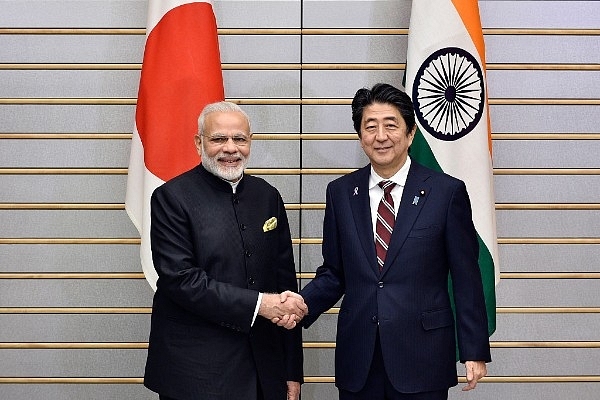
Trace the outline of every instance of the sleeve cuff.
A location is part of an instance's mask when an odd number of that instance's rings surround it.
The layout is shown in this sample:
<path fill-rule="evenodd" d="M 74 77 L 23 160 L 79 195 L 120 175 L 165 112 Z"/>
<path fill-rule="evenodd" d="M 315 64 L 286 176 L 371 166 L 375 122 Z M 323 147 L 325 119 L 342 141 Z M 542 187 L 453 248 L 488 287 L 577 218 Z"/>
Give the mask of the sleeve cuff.
<path fill-rule="evenodd" d="M 253 326 L 259 311 L 260 306 L 262 299 L 263 293 L 259 293 L 253 316 L 251 323 L 251 327 Z"/>

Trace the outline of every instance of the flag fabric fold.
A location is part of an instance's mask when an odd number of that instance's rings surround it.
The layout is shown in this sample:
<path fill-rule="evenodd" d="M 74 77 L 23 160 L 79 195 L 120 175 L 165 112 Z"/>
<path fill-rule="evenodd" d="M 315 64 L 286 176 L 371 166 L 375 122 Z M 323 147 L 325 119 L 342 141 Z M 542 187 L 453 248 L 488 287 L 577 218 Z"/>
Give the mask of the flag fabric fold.
<path fill-rule="evenodd" d="M 150 197 L 156 187 L 198 164 L 200 160 L 194 145 L 193 137 L 197 131 L 197 119 L 204 105 L 224 99 L 224 92 L 216 22 L 211 1 L 149 0 L 146 39 L 137 102 L 128 173 L 125 206 L 127 213 L 141 235 L 140 253 L 142 269 L 149 284 L 155 290 L 158 276 L 153 266 L 150 243 Z"/>
<path fill-rule="evenodd" d="M 483 281 L 488 317 L 488 328 L 490 336 L 496 329 L 496 313 L 495 286 L 499 280 L 499 269 L 493 179 L 491 137 L 487 97 L 484 42 L 477 0 L 429 0 L 425 1 L 413 1 L 410 20 L 406 69 L 404 78 L 406 91 L 413 100 L 418 130 L 410 150 L 411 158 L 433 169 L 446 173 L 465 181 L 472 205 L 474 225 L 477 231 L 480 245 L 479 263 Z"/>

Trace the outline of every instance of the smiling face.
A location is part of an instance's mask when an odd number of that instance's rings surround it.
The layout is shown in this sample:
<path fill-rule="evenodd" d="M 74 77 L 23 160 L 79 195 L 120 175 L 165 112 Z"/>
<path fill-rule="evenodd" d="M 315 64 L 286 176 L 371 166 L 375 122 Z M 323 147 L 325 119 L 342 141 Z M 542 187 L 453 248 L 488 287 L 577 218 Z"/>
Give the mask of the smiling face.
<path fill-rule="evenodd" d="M 361 146 L 368 157 L 375 171 L 379 175 L 384 178 L 388 178 L 394 175 L 404 164 L 408 155 L 408 149 L 412 142 L 415 134 L 416 126 L 409 132 L 406 124 L 402 116 L 398 110 L 394 105 L 386 103 L 374 103 L 365 107 L 362 115 L 360 141 Z"/>
<path fill-rule="evenodd" d="M 202 159 L 202 163 L 208 171 L 223 179 L 234 182 L 240 179 L 249 160 L 251 135 L 248 121 L 242 112 L 230 111 L 217 111 L 207 114 L 204 123 L 204 132 L 195 136 L 196 148 Z"/>

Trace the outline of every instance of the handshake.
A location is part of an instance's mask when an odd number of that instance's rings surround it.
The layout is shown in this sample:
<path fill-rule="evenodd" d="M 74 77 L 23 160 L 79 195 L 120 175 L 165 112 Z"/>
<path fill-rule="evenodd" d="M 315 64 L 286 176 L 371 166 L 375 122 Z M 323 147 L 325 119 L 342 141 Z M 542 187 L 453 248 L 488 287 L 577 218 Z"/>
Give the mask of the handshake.
<path fill-rule="evenodd" d="M 289 291 L 286 291 L 279 294 L 264 293 L 259 308 L 258 314 L 278 325 L 287 329 L 293 329 L 301 321 L 304 316 L 308 314 L 308 308 L 300 294 Z"/>

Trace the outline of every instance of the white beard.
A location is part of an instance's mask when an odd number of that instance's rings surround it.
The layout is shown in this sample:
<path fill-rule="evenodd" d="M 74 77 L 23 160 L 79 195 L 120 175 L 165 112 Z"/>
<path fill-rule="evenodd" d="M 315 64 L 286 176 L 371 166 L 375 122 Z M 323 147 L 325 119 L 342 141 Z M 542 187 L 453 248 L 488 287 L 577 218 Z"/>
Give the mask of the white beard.
<path fill-rule="evenodd" d="M 217 160 L 221 157 L 225 157 L 225 154 L 219 153 L 214 157 L 210 157 L 205 153 L 204 144 L 201 144 L 201 151 L 202 165 L 210 172 L 214 175 L 220 178 L 231 182 L 235 182 L 240 179 L 248 163 L 249 157 L 245 157 L 239 153 L 235 155 L 241 159 L 242 161 L 241 165 L 234 167 L 227 167 L 220 164 Z"/>

